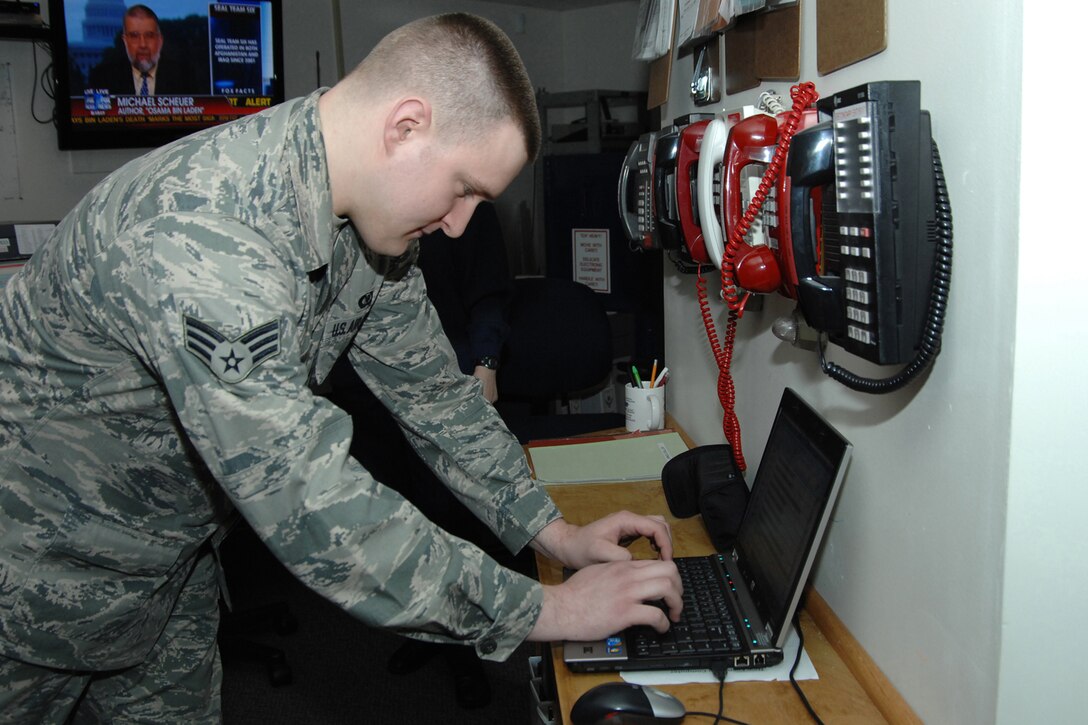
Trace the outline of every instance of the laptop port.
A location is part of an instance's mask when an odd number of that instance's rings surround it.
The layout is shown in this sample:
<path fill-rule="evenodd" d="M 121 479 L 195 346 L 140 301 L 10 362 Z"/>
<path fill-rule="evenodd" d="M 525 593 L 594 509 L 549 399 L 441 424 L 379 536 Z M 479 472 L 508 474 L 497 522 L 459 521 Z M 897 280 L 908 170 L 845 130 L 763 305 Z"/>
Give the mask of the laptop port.
<path fill-rule="evenodd" d="M 733 661 L 733 665 L 735 669 L 747 668 L 750 667 L 750 660 L 749 656 L 736 656 Z"/>

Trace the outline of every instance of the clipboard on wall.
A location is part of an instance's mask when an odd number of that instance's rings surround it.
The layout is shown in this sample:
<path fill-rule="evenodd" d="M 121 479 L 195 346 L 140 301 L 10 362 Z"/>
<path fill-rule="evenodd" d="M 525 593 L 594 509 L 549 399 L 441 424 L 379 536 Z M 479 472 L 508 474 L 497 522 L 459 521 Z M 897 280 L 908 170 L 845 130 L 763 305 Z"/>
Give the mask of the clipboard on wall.
<path fill-rule="evenodd" d="M 794 4 L 762 12 L 750 13 L 739 16 L 724 33 L 725 51 L 725 92 L 731 94 L 757 87 L 763 80 L 798 80 L 800 76 L 800 21 L 801 0 Z"/>
<path fill-rule="evenodd" d="M 882 52 L 887 46 L 887 0 L 817 0 L 817 70 L 821 76 Z"/>

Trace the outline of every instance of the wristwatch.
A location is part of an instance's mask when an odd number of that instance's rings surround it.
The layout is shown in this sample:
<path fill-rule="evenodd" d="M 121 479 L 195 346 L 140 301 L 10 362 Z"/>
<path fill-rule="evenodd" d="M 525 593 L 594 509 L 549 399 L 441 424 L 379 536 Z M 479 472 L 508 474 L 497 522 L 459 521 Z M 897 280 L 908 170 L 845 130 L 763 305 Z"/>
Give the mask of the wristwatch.
<path fill-rule="evenodd" d="M 499 366 L 499 362 L 497 357 L 488 355 L 475 359 L 474 364 L 477 368 L 481 366 L 491 370 L 497 370 Z"/>

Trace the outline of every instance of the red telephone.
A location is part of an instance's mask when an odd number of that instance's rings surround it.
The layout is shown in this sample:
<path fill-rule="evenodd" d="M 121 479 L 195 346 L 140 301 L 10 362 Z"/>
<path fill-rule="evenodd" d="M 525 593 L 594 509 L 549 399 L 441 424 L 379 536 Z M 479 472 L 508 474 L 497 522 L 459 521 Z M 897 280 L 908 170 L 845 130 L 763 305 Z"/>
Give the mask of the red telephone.
<path fill-rule="evenodd" d="M 735 281 L 739 287 L 750 292 L 766 293 L 779 292 L 788 297 L 795 297 L 796 273 L 793 268 L 789 234 L 789 177 L 780 170 L 773 193 L 768 195 L 762 213 L 754 218 L 748 233 L 737 243 L 734 257 Z M 779 145 L 791 112 L 782 112 L 772 116 L 760 114 L 743 119 L 731 128 L 726 146 L 722 177 L 724 203 L 721 210 L 724 221 L 723 228 L 732 229 L 739 223 Z M 797 129 L 809 128 L 818 122 L 816 107 L 810 106 L 801 111 Z"/>
<path fill-rule="evenodd" d="M 776 118 L 764 115 L 753 116 L 737 123 L 730 132 L 719 118 L 712 121 L 705 132 L 698 167 L 698 205 L 706 247 L 710 260 L 721 268 L 721 294 L 729 309 L 724 343 L 719 341 L 707 296 L 706 281 L 700 272 L 696 281 L 697 298 L 709 342 L 719 370 L 718 393 L 723 410 L 723 431 L 735 454 L 738 466 L 743 471 L 746 467 L 741 445 L 739 422 L 735 414 L 735 390 L 731 374 L 731 362 L 737 324 L 748 298 L 748 291 L 741 295 L 741 286 L 768 292 L 774 291 L 782 285 L 775 254 L 767 247 L 755 247 L 745 242 L 745 237 L 765 201 L 785 167 L 790 140 L 800 125 L 805 112 L 816 100 L 814 84 L 805 83 L 790 89 L 794 107 L 786 115 L 781 128 Z M 740 212 L 741 169 L 756 161 L 763 161 L 768 165 L 744 213 Z M 715 223 L 719 217 L 713 200 L 713 174 L 719 162 L 723 165 L 721 173 L 723 192 L 721 220 L 734 217 L 733 223 L 723 226 L 729 230 L 727 243 L 723 243 L 722 227 Z"/>
<path fill-rule="evenodd" d="M 681 131 L 677 162 L 677 174 L 676 193 L 680 224 L 689 255 L 694 262 L 702 264 L 709 263 L 700 220 L 695 202 L 695 186 L 697 182 L 697 173 L 705 132 L 711 120 L 707 119 L 690 124 Z"/>
<path fill-rule="evenodd" d="M 743 210 L 742 199 L 751 197 L 746 188 L 754 178 L 744 172 L 767 166 L 771 161 L 778 142 L 779 124 L 775 117 L 764 114 L 757 114 L 742 120 L 730 129 L 724 155 L 722 174 L 723 203 L 721 209 L 724 229 L 732 229 L 741 221 Z M 738 286 L 752 292 L 770 293 L 778 289 L 781 282 L 779 267 L 771 249 L 764 244 L 751 245 L 753 229 L 763 226 L 757 217 L 742 240 L 736 242 L 734 254 L 735 280 Z"/>

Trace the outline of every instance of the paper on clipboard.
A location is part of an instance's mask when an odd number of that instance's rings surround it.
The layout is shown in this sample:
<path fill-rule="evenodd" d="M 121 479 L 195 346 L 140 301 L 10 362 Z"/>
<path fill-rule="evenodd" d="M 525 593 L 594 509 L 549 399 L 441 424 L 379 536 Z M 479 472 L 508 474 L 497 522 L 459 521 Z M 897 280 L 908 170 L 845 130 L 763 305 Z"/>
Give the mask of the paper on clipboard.
<path fill-rule="evenodd" d="M 671 51 L 673 42 L 676 0 L 641 0 L 632 53 L 632 60 L 651 61 L 666 55 Z"/>
<path fill-rule="evenodd" d="M 588 483 L 651 480 L 660 478 L 663 466 L 671 459 L 688 448 L 680 434 L 672 430 L 593 438 L 579 438 L 534 442 L 527 445 L 530 462 L 537 480 L 542 483 Z"/>

